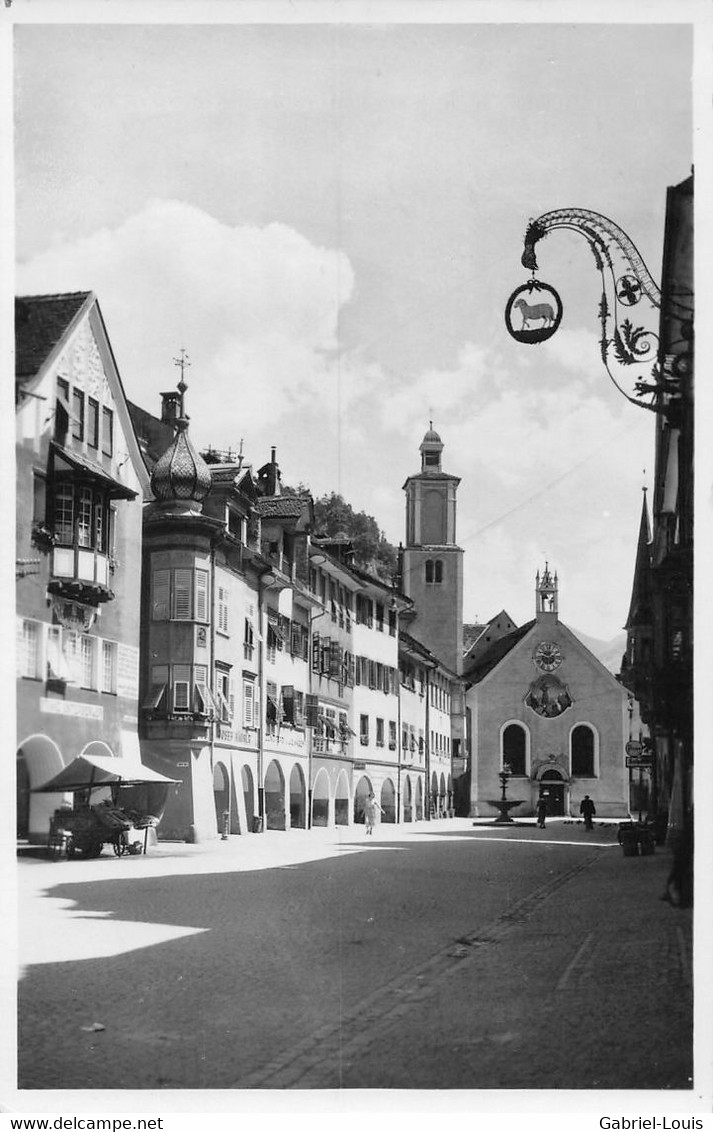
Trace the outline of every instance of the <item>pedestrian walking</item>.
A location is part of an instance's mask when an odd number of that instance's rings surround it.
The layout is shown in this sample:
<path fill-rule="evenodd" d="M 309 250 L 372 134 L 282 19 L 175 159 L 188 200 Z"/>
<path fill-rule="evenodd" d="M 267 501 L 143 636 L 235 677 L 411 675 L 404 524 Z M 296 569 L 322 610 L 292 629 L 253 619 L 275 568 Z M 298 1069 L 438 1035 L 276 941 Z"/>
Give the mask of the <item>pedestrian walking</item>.
<path fill-rule="evenodd" d="M 539 797 L 536 809 L 538 827 L 544 829 L 546 825 L 546 818 L 548 814 L 548 804 L 546 796 L 544 794 Z"/>
<path fill-rule="evenodd" d="M 377 820 L 377 813 L 383 813 L 383 810 L 377 801 L 373 792 L 370 792 L 367 797 L 364 809 L 366 832 L 367 836 L 373 834 L 373 829 Z"/>
<path fill-rule="evenodd" d="M 585 829 L 591 830 L 593 827 L 593 818 L 596 814 L 595 806 L 589 795 L 586 794 L 580 804 L 580 812 L 583 816 Z"/>

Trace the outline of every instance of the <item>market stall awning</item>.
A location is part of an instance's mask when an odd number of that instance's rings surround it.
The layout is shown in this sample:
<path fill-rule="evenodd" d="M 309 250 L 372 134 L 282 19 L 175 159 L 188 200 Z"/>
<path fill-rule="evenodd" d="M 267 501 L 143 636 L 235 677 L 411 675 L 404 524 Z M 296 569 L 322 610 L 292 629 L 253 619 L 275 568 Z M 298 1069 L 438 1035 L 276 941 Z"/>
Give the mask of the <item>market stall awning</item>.
<path fill-rule="evenodd" d="M 33 788 L 33 792 L 57 793 L 75 791 L 115 783 L 130 785 L 153 783 L 175 784 L 181 781 L 169 778 L 137 762 L 109 756 L 92 756 L 80 755 L 75 758 L 55 776 L 41 785 Z"/>

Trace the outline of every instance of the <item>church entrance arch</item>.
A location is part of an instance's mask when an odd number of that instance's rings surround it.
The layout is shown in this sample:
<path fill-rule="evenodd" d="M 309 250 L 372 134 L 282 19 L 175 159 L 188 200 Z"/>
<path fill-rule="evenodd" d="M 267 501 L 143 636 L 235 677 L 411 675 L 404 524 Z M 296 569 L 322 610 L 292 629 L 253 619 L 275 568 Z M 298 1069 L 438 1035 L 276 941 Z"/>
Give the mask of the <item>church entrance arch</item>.
<path fill-rule="evenodd" d="M 565 783 L 560 773 L 556 770 L 548 770 L 543 773 L 540 780 L 540 795 L 547 798 L 550 816 L 565 816 Z"/>

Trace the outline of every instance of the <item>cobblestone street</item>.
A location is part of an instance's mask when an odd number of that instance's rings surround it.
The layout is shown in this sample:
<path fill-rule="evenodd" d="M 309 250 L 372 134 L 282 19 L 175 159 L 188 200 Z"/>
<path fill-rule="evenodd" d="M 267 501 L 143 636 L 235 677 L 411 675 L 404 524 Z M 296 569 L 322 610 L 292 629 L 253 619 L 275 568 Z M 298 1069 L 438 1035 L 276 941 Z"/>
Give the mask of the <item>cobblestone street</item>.
<path fill-rule="evenodd" d="M 667 853 L 625 859 L 616 841 L 616 826 L 550 822 L 544 831 L 527 824 L 504 830 L 459 819 L 408 827 L 382 826 L 367 844 L 362 828 L 269 834 L 202 846 L 160 844 L 145 858 L 80 862 L 20 861 L 21 955 L 19 1080 L 21 1089 L 200 1090 L 229 1089 L 691 1090 L 692 1080 L 692 991 L 691 914 L 660 900 L 669 866 Z"/>

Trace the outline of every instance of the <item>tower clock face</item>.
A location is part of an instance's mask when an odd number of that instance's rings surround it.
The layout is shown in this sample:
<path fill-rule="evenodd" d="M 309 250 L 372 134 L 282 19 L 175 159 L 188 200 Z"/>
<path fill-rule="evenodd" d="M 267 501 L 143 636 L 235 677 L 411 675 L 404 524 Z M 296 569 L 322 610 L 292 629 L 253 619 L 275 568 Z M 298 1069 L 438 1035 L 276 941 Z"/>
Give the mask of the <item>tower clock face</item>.
<path fill-rule="evenodd" d="M 534 664 L 541 670 L 545 672 L 551 672 L 558 668 L 562 662 L 562 654 L 559 647 L 555 642 L 547 641 L 542 641 L 536 647 L 533 656 Z"/>

